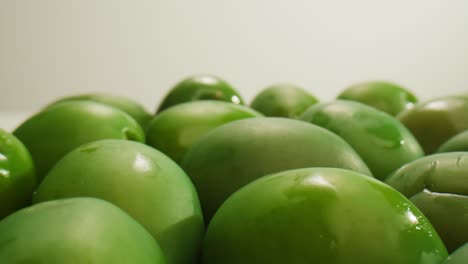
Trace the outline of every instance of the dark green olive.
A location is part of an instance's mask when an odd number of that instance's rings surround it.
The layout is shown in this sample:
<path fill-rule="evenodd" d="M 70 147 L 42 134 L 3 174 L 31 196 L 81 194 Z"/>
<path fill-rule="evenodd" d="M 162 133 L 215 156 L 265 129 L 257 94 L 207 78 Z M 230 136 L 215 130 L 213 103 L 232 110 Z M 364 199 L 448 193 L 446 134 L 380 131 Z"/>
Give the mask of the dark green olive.
<path fill-rule="evenodd" d="M 460 96 L 447 96 L 420 103 L 398 115 L 398 119 L 410 130 L 417 139 L 423 148 L 426 154 L 432 154 L 446 141 L 451 137 L 467 129 L 468 129 L 468 97 Z"/>
<path fill-rule="evenodd" d="M 452 251 L 468 241 L 468 152 L 453 152 L 447 153 L 435 154 L 419 159 L 408 164 L 399 169 L 387 178 L 385 182 L 399 191 L 411 200 L 425 215 L 433 225 L 443 240 L 448 250 Z"/>
<path fill-rule="evenodd" d="M 224 80 L 218 77 L 212 75 L 208 75 L 197 75 L 188 77 L 175 85 L 169 92 L 162 101 L 157 112 L 159 112 L 173 105 L 191 101 L 204 100 L 217 100 L 230 102 L 236 104 L 244 104 L 241 96 L 233 87 Z"/>
<path fill-rule="evenodd" d="M 376 108 L 389 114 L 395 116 L 404 110 L 411 108 L 417 101 L 417 98 L 409 91 L 405 88 L 397 84 L 385 81 L 367 81 L 369 82 L 364 82 L 353 85 L 344 90 L 337 98 L 339 99 L 350 100 L 360 102 Z"/>
<path fill-rule="evenodd" d="M 269 86 L 255 96 L 251 104 L 252 108 L 260 112 L 266 116 L 275 117 L 297 118 L 310 106 L 318 102 L 317 98 L 305 90 L 295 85 L 283 83 L 284 84 L 277 84 Z"/>
<path fill-rule="evenodd" d="M 398 168 L 407 163 L 424 156 L 424 154 L 421 147 L 412 134 L 394 117 L 386 113 L 360 103 L 342 100 L 339 100 L 331 102 L 318 104 L 311 107 L 302 115 L 300 119 L 323 127 L 337 134 L 349 143 L 358 153 L 366 163 L 375 177 L 382 180 Z"/>

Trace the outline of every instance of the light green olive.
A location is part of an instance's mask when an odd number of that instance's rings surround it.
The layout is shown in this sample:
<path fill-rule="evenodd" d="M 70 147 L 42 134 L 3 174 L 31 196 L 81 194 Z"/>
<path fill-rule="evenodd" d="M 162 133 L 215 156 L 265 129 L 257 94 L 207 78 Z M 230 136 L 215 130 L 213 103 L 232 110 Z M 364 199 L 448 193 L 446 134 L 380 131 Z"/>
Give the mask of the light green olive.
<path fill-rule="evenodd" d="M 190 179 L 179 166 L 166 156 L 153 148 L 140 143 L 126 140 L 114 140 L 110 139 L 97 141 L 81 146 L 63 157 L 48 174 L 38 188 L 33 202 L 39 202 L 61 198 L 85 196 L 100 198 L 113 203 L 121 208 L 145 227 L 159 243 L 169 264 L 193 263 L 197 258 L 204 229 L 203 219 L 197 194 Z"/>
<path fill-rule="evenodd" d="M 0 222 L 0 263 L 11 264 L 62 264 L 66 263 L 81 264 L 100 264 L 104 263 L 123 264 L 162 264 L 166 263 L 162 252 L 156 241 L 152 237 L 142 226 L 120 209 L 105 201 L 92 198 L 73 198 L 42 203 L 23 209 L 9 216 Z"/>
<path fill-rule="evenodd" d="M 453 253 L 451 254 L 447 260 L 442 264 L 464 264 L 468 263 L 468 243 L 465 244 Z"/>
<path fill-rule="evenodd" d="M 175 85 L 169 92 L 162 101 L 157 112 L 160 112 L 169 107 L 178 104 L 191 101 L 204 100 L 217 100 L 229 102 L 236 104 L 244 104 L 241 96 L 231 85 L 224 80 L 216 76 L 204 74 L 187 77 Z"/>
<path fill-rule="evenodd" d="M 379 181 L 353 171 L 331 168 L 309 168 L 281 172 L 261 178 L 242 188 L 227 199 L 214 216 L 208 228 L 204 243 L 202 264 L 256 264 L 260 263 L 279 264 L 290 263 L 357 264 L 438 264 L 447 257 L 447 252 L 440 238 L 423 214 L 407 199 L 400 193 Z"/>
<path fill-rule="evenodd" d="M 179 164 L 187 151 L 195 142 L 215 128 L 224 124 L 237 120 L 247 118 L 258 117 L 263 115 L 245 106 L 225 102 L 210 100 L 200 101 L 178 104 L 158 114 L 150 123 L 146 132 L 147 144 L 159 150 L 167 155 Z"/>
<path fill-rule="evenodd" d="M 87 101 L 71 101 L 61 103 L 51 106 L 29 118 L 14 131 L 14 135 L 20 139 L 30 152 L 36 167 L 37 178 L 39 183 L 53 165 L 67 153 L 72 150 L 83 144 L 102 139 L 126 139 L 144 142 L 144 132 L 138 123 L 130 116 L 119 109 L 95 102 Z"/>

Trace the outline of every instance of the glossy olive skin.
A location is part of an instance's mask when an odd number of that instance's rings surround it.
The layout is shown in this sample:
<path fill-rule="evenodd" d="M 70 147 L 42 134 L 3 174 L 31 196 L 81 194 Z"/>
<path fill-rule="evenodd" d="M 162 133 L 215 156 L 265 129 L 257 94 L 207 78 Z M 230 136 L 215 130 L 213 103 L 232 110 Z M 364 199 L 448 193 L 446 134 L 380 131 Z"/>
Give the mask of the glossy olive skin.
<path fill-rule="evenodd" d="M 446 141 L 451 137 L 467 129 L 468 129 L 468 117 L 466 113 L 468 112 L 468 97 L 458 96 L 447 96 L 420 103 L 416 105 L 411 109 L 405 111 L 398 115 L 398 119 L 410 130 L 417 139 L 423 148 L 426 154 L 432 154 Z"/>
<path fill-rule="evenodd" d="M 92 101 L 105 104 L 110 106 L 115 107 L 125 112 L 135 119 L 139 123 L 141 127 L 145 128 L 147 124 L 151 119 L 151 116 L 141 104 L 129 98 L 112 94 L 98 93 L 93 93 L 89 94 L 84 94 L 69 96 L 62 98 L 57 101 L 53 102 L 51 105 L 58 103 L 69 101 L 83 100 Z"/>
<path fill-rule="evenodd" d="M 29 118 L 15 130 L 13 134 L 20 139 L 29 150 L 32 156 L 36 169 L 36 176 L 39 183 L 51 167 L 63 156 L 70 151 L 83 144 L 97 140 L 109 138 L 118 139 L 126 139 L 144 142 L 144 132 L 138 123 L 130 116 L 124 112 L 118 109 L 98 103 L 89 101 L 70 101 L 51 106 Z"/>
<path fill-rule="evenodd" d="M 399 191 L 411 200 L 425 215 L 431 222 L 443 240 L 448 250 L 452 251 L 468 241 L 468 198 L 468 152 L 452 152 L 450 153 L 434 154 L 417 160 L 410 163 L 397 170 L 385 180 L 386 183 Z"/>
<path fill-rule="evenodd" d="M 442 152 L 449 152 L 464 151 L 468 151 L 468 130 L 466 130 L 450 138 L 444 143 L 439 147 L 437 152 L 441 153 Z"/>
<path fill-rule="evenodd" d="M 449 256 L 449 258 L 442 264 L 464 264 L 468 263 L 468 243 L 467 243 L 463 246 L 459 248 L 453 253 Z"/>
<path fill-rule="evenodd" d="M 158 114 L 150 123 L 146 132 L 146 140 L 147 144 L 161 151 L 179 164 L 187 151 L 197 140 L 215 128 L 227 123 L 237 120 L 246 118 L 259 117 L 263 115 L 247 107 L 225 102 L 209 100 L 200 101 L 178 104 Z"/>
<path fill-rule="evenodd" d="M 226 198 L 241 187 L 265 175 L 289 169 L 309 167 L 335 167 L 348 169 L 371 175 L 369 169 L 359 156 L 345 141 L 326 129 L 305 122 L 283 118 L 263 118 L 250 118 L 232 122 L 217 128 L 201 139 L 190 148 L 183 160 L 182 166 L 194 183 L 199 195 L 206 222 L 210 219 L 217 209 Z"/>
<path fill-rule="evenodd" d="M 338 95 L 337 99 L 350 100 L 366 104 L 394 116 L 407 109 L 409 109 L 417 102 L 417 98 L 409 91 L 405 88 L 397 84 L 385 81 L 367 81 L 369 82 L 364 82 L 353 85 L 345 89 L 342 93 Z"/>
<path fill-rule="evenodd" d="M 28 150 L 26 148 L 15 136 L 0 128 L 0 219 L 1 219 L 13 212 L 29 204 L 31 199 L 32 193 L 35 187 L 36 178 L 35 178 L 33 162 Z"/>
<path fill-rule="evenodd" d="M 199 201 L 194 187 L 189 178 L 179 166 L 162 153 L 141 143 L 124 140 L 109 140 L 97 141 L 84 145 L 69 153 L 55 165 L 38 188 L 34 199 L 34 203 L 50 200 L 69 197 L 86 196 L 100 198 L 113 203 L 121 208 L 145 227 L 159 243 L 166 257 L 167 263 L 174 264 L 193 263 L 197 257 L 204 229 L 204 225 Z"/>
<path fill-rule="evenodd" d="M 0 263 L 19 264 L 23 263 L 46 264 L 61 264 L 65 263 L 84 264 L 99 264 L 104 263 L 127 264 L 139 263 L 144 264 L 162 264 L 166 263 L 162 252 L 157 243 L 143 227 L 119 208 L 102 200 L 91 198 L 73 198 L 42 203 L 23 209 L 9 216 L 0 222 Z"/>
<path fill-rule="evenodd" d="M 382 180 L 395 170 L 407 163 L 424 156 L 424 154 L 421 147 L 414 137 L 398 120 L 386 113 L 360 103 L 342 100 L 337 100 L 332 102 L 318 104 L 311 107 L 300 117 L 300 119 L 325 128 L 337 134 L 350 144 L 367 164 L 375 178 Z"/>
<path fill-rule="evenodd" d="M 285 84 L 277 84 L 269 86 L 256 95 L 251 104 L 252 108 L 260 112 L 266 116 L 275 117 L 279 117 L 296 118 L 304 112 L 308 107 L 319 102 L 317 98 L 302 88 L 292 84 L 283 83 Z"/>
<path fill-rule="evenodd" d="M 370 264 L 380 263 L 385 264 L 438 264 L 447 257 L 447 252 L 441 240 L 431 225 L 420 211 L 400 193 L 377 180 L 352 171 L 332 168 L 307 168 L 281 172 L 261 178 L 244 187 L 231 196 L 216 213 L 208 227 L 203 249 L 202 264 L 221 263 L 227 264 L 286 263 L 310 263 L 333 264 L 349 263 Z"/>
<path fill-rule="evenodd" d="M 191 101 L 204 100 L 217 100 L 229 102 L 236 104 L 244 104 L 243 100 L 239 93 L 228 83 L 224 80 L 216 76 L 204 74 L 205 75 L 196 75 L 187 77 L 175 85 L 169 92 L 162 101 L 157 112 L 159 112 L 173 105 Z"/>

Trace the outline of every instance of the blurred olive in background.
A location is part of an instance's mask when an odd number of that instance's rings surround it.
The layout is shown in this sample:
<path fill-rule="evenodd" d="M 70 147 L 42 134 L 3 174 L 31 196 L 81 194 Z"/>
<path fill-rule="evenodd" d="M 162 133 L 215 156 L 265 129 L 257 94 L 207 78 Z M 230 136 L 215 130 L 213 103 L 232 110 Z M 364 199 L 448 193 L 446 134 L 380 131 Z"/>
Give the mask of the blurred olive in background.
<path fill-rule="evenodd" d="M 317 98 L 307 91 L 300 87 L 292 84 L 284 83 L 270 85 L 256 95 L 251 103 L 251 107 L 265 115 L 271 117 L 278 117 L 297 118 L 310 106 L 318 102 Z"/>
<path fill-rule="evenodd" d="M 404 110 L 411 108 L 417 101 L 416 96 L 412 94 L 409 90 L 397 84 L 386 81 L 368 81 L 355 84 L 347 88 L 338 95 L 337 99 L 351 100 L 363 103 L 385 112 L 393 116 L 395 116 Z"/>
<path fill-rule="evenodd" d="M 92 101 L 105 104 L 110 106 L 115 107 L 125 112 L 131 116 L 140 124 L 142 128 L 145 128 L 147 124 L 150 120 L 151 116 L 142 105 L 138 102 L 126 97 L 112 94 L 98 93 L 92 93 L 88 94 L 84 94 L 69 96 L 59 99 L 48 106 L 58 103 L 69 101 L 83 100 L 88 101 Z"/>
<path fill-rule="evenodd" d="M 161 102 L 157 112 L 160 112 L 173 105 L 191 101 L 204 100 L 217 100 L 230 102 L 236 104 L 245 104 L 239 93 L 227 82 L 219 77 L 206 74 L 201 74 L 187 77 L 178 83 L 172 88 L 170 90 Z"/>
<path fill-rule="evenodd" d="M 417 139 L 423 148 L 426 154 L 430 154 L 436 152 L 439 147 L 451 137 L 467 129 L 468 129 L 468 97 L 460 96 L 446 96 L 419 103 L 412 108 L 403 112 L 398 115 L 398 119 L 410 130 Z"/>
<path fill-rule="evenodd" d="M 227 123 L 237 120 L 246 118 L 259 117 L 264 115 L 248 107 L 220 101 L 206 100 L 178 104 L 156 115 L 150 123 L 146 132 L 146 140 L 147 144 L 161 151 L 178 163 L 180 163 L 187 150 L 198 140 L 215 128 Z"/>

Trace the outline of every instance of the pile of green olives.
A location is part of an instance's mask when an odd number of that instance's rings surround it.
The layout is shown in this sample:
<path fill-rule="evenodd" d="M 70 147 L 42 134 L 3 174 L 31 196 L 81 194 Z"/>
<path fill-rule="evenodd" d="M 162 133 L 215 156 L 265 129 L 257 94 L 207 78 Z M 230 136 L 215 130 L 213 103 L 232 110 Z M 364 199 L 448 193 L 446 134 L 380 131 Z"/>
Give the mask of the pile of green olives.
<path fill-rule="evenodd" d="M 421 101 L 405 87 L 386 81 L 369 81 L 351 85 L 330 101 L 320 101 L 313 92 L 291 83 L 277 83 L 266 87 L 248 103 L 230 83 L 214 75 L 194 75 L 184 79 L 171 88 L 152 114 L 133 99 L 111 94 L 76 94 L 51 102 L 11 131 L 0 129 L 0 263 L 16 264 L 25 263 L 208 264 L 311 263 L 342 264 L 346 263 L 453 264 L 468 263 L 468 107 L 468 95 L 456 94 Z"/>

